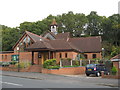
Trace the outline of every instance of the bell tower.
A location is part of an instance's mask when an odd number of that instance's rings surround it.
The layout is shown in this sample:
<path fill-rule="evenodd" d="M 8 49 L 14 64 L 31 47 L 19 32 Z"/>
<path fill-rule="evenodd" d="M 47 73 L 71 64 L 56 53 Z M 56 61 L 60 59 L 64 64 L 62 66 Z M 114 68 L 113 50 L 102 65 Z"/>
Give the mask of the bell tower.
<path fill-rule="evenodd" d="M 57 30 L 58 26 L 55 19 L 53 19 L 52 24 L 51 23 L 50 28 L 51 32 L 52 32 L 56 35 L 57 34 Z"/>

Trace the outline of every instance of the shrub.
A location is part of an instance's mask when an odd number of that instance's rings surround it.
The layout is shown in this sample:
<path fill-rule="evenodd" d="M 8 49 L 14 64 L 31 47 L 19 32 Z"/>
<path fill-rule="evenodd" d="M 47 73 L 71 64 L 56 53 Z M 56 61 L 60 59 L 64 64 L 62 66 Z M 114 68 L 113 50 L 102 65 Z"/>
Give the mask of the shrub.
<path fill-rule="evenodd" d="M 48 66 L 45 68 L 50 69 L 59 69 L 61 67 L 59 66 Z"/>
<path fill-rule="evenodd" d="M 114 65 L 112 68 L 112 74 L 115 75 L 116 75 L 117 71 L 116 67 Z"/>
<path fill-rule="evenodd" d="M 2 66 L 2 63 L 4 62 L 0 62 L 0 66 Z"/>
<path fill-rule="evenodd" d="M 45 61 L 43 65 L 44 68 L 47 68 L 49 66 L 56 66 L 57 64 L 56 63 L 56 59 L 49 59 Z"/>
<path fill-rule="evenodd" d="M 9 62 L 11 65 L 15 65 L 17 62 L 16 61 L 13 61 Z"/>
<path fill-rule="evenodd" d="M 79 61 L 77 60 L 75 60 L 75 64 L 78 66 L 79 65 Z"/>
<path fill-rule="evenodd" d="M 25 68 L 31 65 L 29 64 L 31 63 L 26 62 L 23 62 L 19 63 L 19 68 Z M 18 63 L 15 64 L 18 69 Z"/>

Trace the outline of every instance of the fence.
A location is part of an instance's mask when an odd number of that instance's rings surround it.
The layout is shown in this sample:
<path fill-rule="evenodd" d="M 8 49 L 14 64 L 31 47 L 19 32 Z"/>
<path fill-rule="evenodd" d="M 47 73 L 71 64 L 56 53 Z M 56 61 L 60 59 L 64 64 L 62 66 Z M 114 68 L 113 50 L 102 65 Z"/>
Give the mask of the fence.
<path fill-rule="evenodd" d="M 66 60 L 60 60 L 60 67 L 69 66 L 86 66 L 88 64 L 104 64 L 110 72 L 113 66 L 113 63 L 109 60 L 70 60 L 64 59 Z"/>

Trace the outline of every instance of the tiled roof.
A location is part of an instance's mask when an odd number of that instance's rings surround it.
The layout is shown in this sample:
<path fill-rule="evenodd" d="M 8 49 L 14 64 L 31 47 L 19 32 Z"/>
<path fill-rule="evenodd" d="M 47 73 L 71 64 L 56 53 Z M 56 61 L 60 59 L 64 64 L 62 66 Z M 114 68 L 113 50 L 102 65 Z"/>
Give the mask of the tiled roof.
<path fill-rule="evenodd" d="M 67 38 L 70 38 L 70 32 L 65 32 L 67 33 L 60 33 L 56 35 L 56 39 L 62 39 L 67 40 Z"/>
<path fill-rule="evenodd" d="M 46 31 L 42 34 L 40 35 L 43 37 L 47 34 L 49 33 L 50 34 L 55 38 L 56 38 L 56 35 L 52 32 L 51 32 L 48 30 Z"/>
<path fill-rule="evenodd" d="M 88 37 L 74 38 L 70 38 L 68 41 L 70 44 L 71 45 L 76 49 L 82 52 L 100 52 L 101 50 L 101 37 L 97 36 L 99 37 Z"/>
<path fill-rule="evenodd" d="M 53 50 L 71 50 L 72 48 L 66 40 L 52 40 L 47 42 L 52 46 Z"/>
<path fill-rule="evenodd" d="M 120 59 L 120 54 L 117 55 L 111 58 L 112 59 Z"/>
<path fill-rule="evenodd" d="M 52 40 L 48 41 L 44 42 L 46 41 L 39 41 L 33 44 L 27 48 L 25 49 L 40 49 L 44 48 L 45 49 L 58 50 L 71 50 L 72 48 L 67 41 L 63 40 Z"/>
<path fill-rule="evenodd" d="M 44 41 L 37 41 L 37 42 L 33 44 L 27 48 L 25 49 L 50 49 L 53 48 L 49 45 L 50 44 Z"/>
<path fill-rule="evenodd" d="M 53 50 L 75 50 L 79 52 L 100 52 L 101 50 L 101 44 L 100 40 L 101 42 L 101 37 L 88 37 L 84 38 L 70 38 L 68 41 L 66 40 L 59 39 L 47 41 L 40 42 L 40 41 L 35 43 L 26 49 L 32 49 L 39 48 L 37 49 L 45 48 Z"/>
<path fill-rule="evenodd" d="M 48 40 L 45 38 L 43 38 L 43 37 L 36 34 L 32 33 L 28 31 L 25 31 L 28 36 L 32 38 L 35 42 L 38 41 L 40 41 L 40 39 L 44 40 Z"/>
<path fill-rule="evenodd" d="M 40 39 L 44 40 L 45 41 L 49 40 L 45 38 L 36 34 L 32 33 L 28 31 L 25 31 L 24 33 L 21 37 L 16 43 L 13 47 L 14 49 L 16 46 L 22 38 L 23 37 L 25 37 L 23 36 L 27 34 L 34 42 L 40 41 Z"/>

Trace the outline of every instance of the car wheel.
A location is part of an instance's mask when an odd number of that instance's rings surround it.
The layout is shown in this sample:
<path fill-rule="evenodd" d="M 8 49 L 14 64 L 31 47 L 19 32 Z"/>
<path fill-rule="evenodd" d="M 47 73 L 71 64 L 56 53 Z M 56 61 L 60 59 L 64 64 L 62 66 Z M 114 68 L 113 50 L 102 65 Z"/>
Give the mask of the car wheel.
<path fill-rule="evenodd" d="M 89 76 L 91 74 L 86 74 L 86 76 Z"/>
<path fill-rule="evenodd" d="M 97 71 L 96 76 L 99 77 L 100 75 L 99 71 L 98 73 Z"/>

